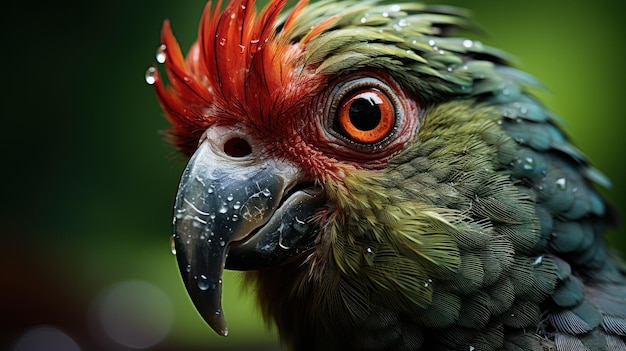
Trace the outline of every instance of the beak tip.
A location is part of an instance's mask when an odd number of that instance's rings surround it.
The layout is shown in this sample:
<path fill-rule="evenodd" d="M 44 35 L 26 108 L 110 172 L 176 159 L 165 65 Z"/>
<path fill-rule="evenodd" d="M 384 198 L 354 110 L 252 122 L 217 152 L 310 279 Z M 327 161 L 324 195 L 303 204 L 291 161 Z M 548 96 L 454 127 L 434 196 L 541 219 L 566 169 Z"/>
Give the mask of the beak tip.
<path fill-rule="evenodd" d="M 222 309 L 221 300 L 222 291 L 220 285 L 213 289 L 198 289 L 196 285 L 192 285 L 188 283 L 186 286 L 193 303 L 200 315 L 211 328 L 220 336 L 228 336 L 228 329 L 226 320 Z"/>
<path fill-rule="evenodd" d="M 216 313 L 215 317 L 210 320 L 206 320 L 209 325 L 218 335 L 226 337 L 228 334 L 228 329 L 226 321 L 221 312 L 218 316 Z"/>

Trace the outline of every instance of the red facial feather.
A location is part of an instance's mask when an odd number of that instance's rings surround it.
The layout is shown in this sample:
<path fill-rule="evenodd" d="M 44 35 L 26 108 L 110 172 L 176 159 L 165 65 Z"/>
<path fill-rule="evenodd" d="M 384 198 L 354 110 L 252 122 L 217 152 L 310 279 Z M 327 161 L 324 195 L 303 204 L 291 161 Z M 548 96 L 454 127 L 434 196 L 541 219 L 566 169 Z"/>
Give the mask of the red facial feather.
<path fill-rule="evenodd" d="M 322 77 L 315 77 L 313 72 L 305 72 L 302 56 L 302 46 L 298 43 L 290 43 L 287 38 L 294 20 L 307 2 L 302 0 L 290 14 L 280 32 L 275 31 L 277 18 L 287 0 L 272 1 L 257 15 L 254 0 L 231 1 L 220 14 L 221 1 L 213 8 L 209 1 L 203 12 L 197 41 L 193 45 L 185 59 L 167 21 L 164 23 L 161 36 L 166 60 L 164 64 L 170 84 L 167 88 L 157 73 L 155 84 L 159 100 L 172 126 L 170 130 L 175 145 L 184 153 L 190 155 L 195 149 L 202 133 L 213 123 L 232 124 L 243 122 L 257 130 L 281 128 L 280 118 L 287 118 L 310 92 L 320 86 Z"/>

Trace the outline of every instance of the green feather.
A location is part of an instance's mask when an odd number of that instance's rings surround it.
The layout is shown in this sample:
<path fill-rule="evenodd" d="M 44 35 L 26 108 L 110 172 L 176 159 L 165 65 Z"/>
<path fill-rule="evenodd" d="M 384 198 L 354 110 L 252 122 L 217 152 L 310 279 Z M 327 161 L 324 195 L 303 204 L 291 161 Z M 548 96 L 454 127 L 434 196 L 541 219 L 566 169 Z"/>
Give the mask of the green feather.
<path fill-rule="evenodd" d="M 430 306 L 422 313 L 417 314 L 415 318 L 426 327 L 431 328 L 443 328 L 448 327 L 456 323 L 460 315 L 461 307 L 461 299 L 459 295 L 446 291 L 436 285 L 433 288 L 432 300 Z"/>

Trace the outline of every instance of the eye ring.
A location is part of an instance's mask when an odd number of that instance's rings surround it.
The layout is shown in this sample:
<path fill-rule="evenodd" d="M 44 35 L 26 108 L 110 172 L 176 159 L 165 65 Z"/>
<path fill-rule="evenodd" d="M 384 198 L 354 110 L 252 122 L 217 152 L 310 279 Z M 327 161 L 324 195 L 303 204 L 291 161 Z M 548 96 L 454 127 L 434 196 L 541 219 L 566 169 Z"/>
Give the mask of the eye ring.
<path fill-rule="evenodd" d="M 330 81 L 323 93 L 318 95 L 314 101 L 315 120 L 317 127 L 316 139 L 321 150 L 346 161 L 353 162 L 359 167 L 378 167 L 385 158 L 401 150 L 407 141 L 411 140 L 417 132 L 420 120 L 421 111 L 419 107 L 419 102 L 411 93 L 407 91 L 390 75 L 386 72 L 378 69 L 367 69 L 341 75 Z M 374 105 L 380 110 L 380 121 L 376 117 L 368 123 L 361 121 L 356 123 L 350 120 L 349 108 L 356 99 L 363 98 L 360 103 L 367 102 L 366 107 Z M 369 130 L 376 130 L 376 136 L 363 136 L 355 138 L 350 127 L 354 125 L 358 133 Z M 374 104 L 370 102 L 374 97 Z"/>
<path fill-rule="evenodd" d="M 396 116 L 394 104 L 387 94 L 379 89 L 367 86 L 356 89 L 343 97 L 338 106 L 336 112 L 336 119 L 337 125 L 344 136 L 355 142 L 363 144 L 375 144 L 385 139 L 393 130 L 395 124 Z"/>

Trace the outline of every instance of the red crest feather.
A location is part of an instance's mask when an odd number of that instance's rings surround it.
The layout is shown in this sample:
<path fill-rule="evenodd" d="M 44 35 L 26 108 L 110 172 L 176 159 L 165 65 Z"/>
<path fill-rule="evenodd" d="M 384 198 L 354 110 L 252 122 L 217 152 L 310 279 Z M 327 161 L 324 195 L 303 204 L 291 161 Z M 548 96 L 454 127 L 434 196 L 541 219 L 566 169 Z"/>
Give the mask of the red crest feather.
<path fill-rule="evenodd" d="M 166 87 L 155 71 L 155 84 L 159 101 L 172 125 L 170 132 L 173 137 L 173 142 L 184 154 L 190 154 L 195 150 L 199 138 L 206 128 L 213 123 L 230 124 L 246 119 L 254 126 L 264 125 L 268 127 L 273 123 L 269 117 L 279 115 L 281 111 L 301 100 L 304 88 L 311 85 L 311 78 L 302 87 L 303 65 L 301 57 L 302 49 L 299 44 L 288 42 L 288 33 L 292 23 L 307 2 L 301 0 L 287 18 L 281 32 L 276 31 L 277 17 L 288 0 L 273 0 L 257 15 L 254 0 L 231 1 L 220 14 L 221 0 L 214 7 L 208 2 L 203 12 L 197 40 L 192 46 L 185 59 L 167 21 L 164 22 L 161 35 L 163 52 L 166 58 L 164 64 L 170 85 Z M 297 89 L 293 89 L 294 84 L 300 84 Z"/>

